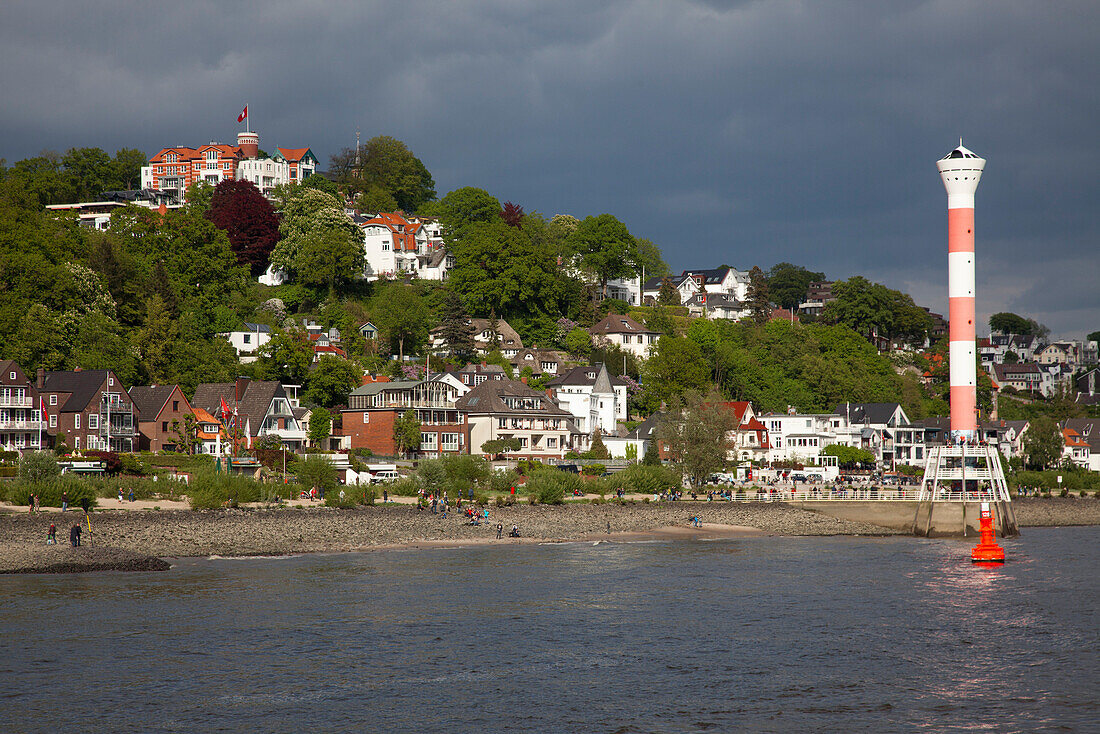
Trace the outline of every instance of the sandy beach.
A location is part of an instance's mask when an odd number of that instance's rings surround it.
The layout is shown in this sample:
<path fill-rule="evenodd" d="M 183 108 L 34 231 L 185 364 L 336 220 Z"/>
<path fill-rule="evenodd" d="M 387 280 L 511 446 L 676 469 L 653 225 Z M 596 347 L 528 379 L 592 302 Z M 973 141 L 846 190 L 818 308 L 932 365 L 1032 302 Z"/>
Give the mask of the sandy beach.
<path fill-rule="evenodd" d="M 580 541 L 603 542 L 633 542 L 652 539 L 727 538 L 766 535 L 807 536 L 838 535 L 895 535 L 903 533 L 876 525 L 842 520 L 776 503 L 674 502 L 670 503 L 531 505 L 489 508 L 489 520 L 473 526 L 460 511 L 445 517 L 401 503 L 346 510 L 313 505 L 302 508 L 213 510 L 151 509 L 124 502 L 121 509 L 103 509 L 92 514 L 92 534 L 84 533 L 84 547 L 74 550 L 67 545 L 69 525 L 82 519 L 82 513 L 42 513 L 10 512 L 0 516 L 0 573 L 93 570 L 156 570 L 155 559 L 194 556 L 285 555 L 298 553 L 363 551 L 402 548 L 457 547 L 478 545 Z M 1013 504 L 1021 527 L 1100 524 L 1100 501 L 1093 499 L 1024 499 Z M 51 521 L 57 525 L 60 546 L 45 546 L 45 535 Z M 506 537 L 513 523 L 518 527 L 521 538 Z M 695 515 L 703 522 L 700 528 L 690 526 Z M 502 525 L 504 538 L 496 539 L 498 523 Z"/>

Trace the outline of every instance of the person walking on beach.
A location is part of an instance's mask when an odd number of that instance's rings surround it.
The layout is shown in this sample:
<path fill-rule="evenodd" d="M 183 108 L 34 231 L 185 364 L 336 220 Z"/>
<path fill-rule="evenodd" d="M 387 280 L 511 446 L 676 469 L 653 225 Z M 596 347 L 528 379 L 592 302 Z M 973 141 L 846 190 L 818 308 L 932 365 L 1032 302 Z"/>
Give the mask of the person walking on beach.
<path fill-rule="evenodd" d="M 56 528 L 55 524 L 51 523 L 48 531 L 47 540 L 47 544 L 56 544 Z"/>
<path fill-rule="evenodd" d="M 384 488 L 383 491 L 383 504 L 388 503 L 388 489 Z"/>
<path fill-rule="evenodd" d="M 82 530 L 81 526 L 78 524 L 74 524 L 70 531 L 70 540 L 72 547 L 78 547 L 81 545 L 80 538 Z"/>
<path fill-rule="evenodd" d="M 133 488 L 131 488 L 128 494 L 128 498 L 131 503 L 135 501 L 135 496 Z"/>
<path fill-rule="evenodd" d="M 67 491 L 63 491 L 61 495 L 61 512 L 66 512 L 68 504 L 68 500 Z"/>
<path fill-rule="evenodd" d="M 497 539 L 501 539 L 502 537 L 503 527 L 502 523 L 498 523 L 497 528 Z"/>

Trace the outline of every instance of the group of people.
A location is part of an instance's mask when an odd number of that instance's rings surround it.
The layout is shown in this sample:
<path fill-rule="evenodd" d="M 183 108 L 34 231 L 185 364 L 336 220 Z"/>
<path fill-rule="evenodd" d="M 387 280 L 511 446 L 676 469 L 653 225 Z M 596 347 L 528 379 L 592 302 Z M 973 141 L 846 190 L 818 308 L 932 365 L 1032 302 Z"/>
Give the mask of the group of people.
<path fill-rule="evenodd" d="M 133 488 L 130 489 L 128 494 L 126 498 L 124 498 L 123 488 L 120 486 L 118 490 L 117 500 L 120 502 L 124 501 L 124 499 L 128 499 L 128 501 L 133 502 L 135 501 L 135 496 Z"/>
<path fill-rule="evenodd" d="M 78 523 L 74 523 L 70 529 L 70 542 L 73 547 L 81 547 L 81 542 L 82 526 Z M 56 536 L 57 530 L 55 524 L 51 523 L 48 530 L 46 544 L 51 545 L 56 544 Z"/>

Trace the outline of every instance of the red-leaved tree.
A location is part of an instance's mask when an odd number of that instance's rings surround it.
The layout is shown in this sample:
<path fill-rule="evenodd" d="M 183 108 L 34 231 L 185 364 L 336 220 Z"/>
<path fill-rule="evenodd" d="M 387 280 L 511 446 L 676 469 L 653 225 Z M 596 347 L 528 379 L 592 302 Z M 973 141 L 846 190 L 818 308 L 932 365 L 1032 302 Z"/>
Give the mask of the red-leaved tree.
<path fill-rule="evenodd" d="M 239 263 L 248 266 L 255 276 L 265 272 L 270 260 L 270 254 L 279 238 L 279 218 L 270 203 L 252 183 L 244 180 L 224 180 L 215 187 L 206 215 L 209 220 L 227 233 L 230 243 Z"/>
<path fill-rule="evenodd" d="M 525 213 L 523 207 L 508 201 L 503 206 L 499 215 L 507 225 L 517 228 L 522 228 L 522 220 Z"/>

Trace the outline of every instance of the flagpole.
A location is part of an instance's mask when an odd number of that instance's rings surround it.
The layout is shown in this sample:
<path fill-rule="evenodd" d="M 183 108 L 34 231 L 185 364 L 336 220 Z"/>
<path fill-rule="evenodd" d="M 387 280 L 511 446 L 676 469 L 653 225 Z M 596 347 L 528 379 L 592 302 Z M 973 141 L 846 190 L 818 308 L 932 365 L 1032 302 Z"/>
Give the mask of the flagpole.
<path fill-rule="evenodd" d="M 246 111 L 246 115 L 245 119 L 246 123 L 246 132 L 250 132 L 250 118 L 247 113 L 249 103 L 246 102 L 246 106 L 245 107 Z"/>

